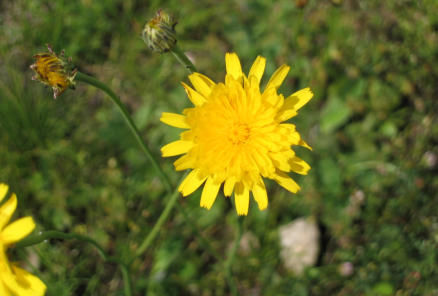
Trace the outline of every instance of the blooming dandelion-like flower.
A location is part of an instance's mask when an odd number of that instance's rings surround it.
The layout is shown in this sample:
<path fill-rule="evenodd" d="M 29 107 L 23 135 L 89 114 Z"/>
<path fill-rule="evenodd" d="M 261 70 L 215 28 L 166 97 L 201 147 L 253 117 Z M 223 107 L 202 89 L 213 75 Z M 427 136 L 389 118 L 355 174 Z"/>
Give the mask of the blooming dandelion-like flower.
<path fill-rule="evenodd" d="M 183 155 L 174 162 L 176 171 L 192 169 L 177 189 L 185 196 L 191 194 L 205 182 L 201 197 L 200 206 L 208 209 L 212 207 L 222 183 L 224 195 L 228 197 L 234 192 L 235 205 L 238 215 L 247 215 L 251 192 L 261 211 L 268 207 L 268 198 L 263 178 L 271 179 L 292 193 L 296 193 L 301 187 L 286 173 L 293 172 L 305 175 L 311 167 L 296 155 L 290 146 L 299 145 L 312 149 L 301 138 L 294 124 L 284 122 L 298 114 L 296 112 L 314 96 L 310 89 L 306 88 L 294 93 L 285 99 L 277 90 L 285 78 L 290 68 L 286 65 L 282 66 L 273 74 L 262 93 L 259 86 L 265 67 L 266 59 L 258 56 L 247 75 L 243 74 L 238 56 L 234 53 L 226 53 L 226 72 L 225 83 L 215 83 L 207 77 L 199 73 L 193 73 L 188 77 L 194 88 L 182 83 L 194 107 L 183 110 L 183 115 L 171 113 L 162 113 L 161 121 L 171 126 L 184 129 L 179 140 L 166 145 L 161 149 L 163 157 Z"/>
<path fill-rule="evenodd" d="M 6 254 L 8 247 L 21 240 L 33 231 L 35 227 L 35 223 L 31 217 L 25 217 L 7 225 L 17 206 L 17 198 L 15 194 L 12 194 L 10 198 L 0 207 L 0 295 L 5 296 L 37 296 L 44 295 L 46 290 L 45 284 L 38 278 L 8 261 Z M 0 183 L 0 203 L 4 198 L 8 190 L 8 185 Z"/>
<path fill-rule="evenodd" d="M 31 79 L 37 80 L 53 88 L 55 99 L 60 95 L 68 88 L 74 88 L 75 84 L 74 80 L 77 72 L 77 70 L 75 69 L 71 71 L 68 68 L 70 67 L 69 62 L 64 60 L 64 52 L 61 52 L 60 56 L 56 55 L 56 54 L 49 45 L 47 45 L 49 53 L 40 53 L 33 56 L 36 60 L 35 63 L 30 66 L 31 69 L 35 71 L 36 75 Z"/>

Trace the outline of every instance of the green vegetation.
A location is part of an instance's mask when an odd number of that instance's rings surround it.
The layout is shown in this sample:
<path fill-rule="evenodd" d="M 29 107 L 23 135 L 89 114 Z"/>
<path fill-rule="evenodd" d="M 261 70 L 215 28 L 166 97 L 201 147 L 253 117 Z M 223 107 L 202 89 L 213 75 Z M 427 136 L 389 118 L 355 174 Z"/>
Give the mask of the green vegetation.
<path fill-rule="evenodd" d="M 245 232 L 251 232 L 257 241 L 247 250 L 239 250 L 231 268 L 240 295 L 430 295 L 438 295 L 438 100 L 438 2 L 431 0 L 351 1 L 282 0 L 232 1 L 154 1 L 124 0 L 38 1 L 16 0 L 0 2 L 0 181 L 8 183 L 17 194 L 19 203 L 17 216 L 32 215 L 37 223 L 37 230 L 55 230 L 86 235 L 100 243 L 109 255 L 130 258 L 159 217 L 169 198 L 152 165 L 142 153 L 120 114 L 105 94 L 82 83 L 53 101 L 51 90 L 31 80 L 32 54 L 44 51 L 46 42 L 57 52 L 64 49 L 79 69 L 107 83 L 127 106 L 148 145 L 175 185 L 182 175 L 173 171 L 173 160 L 160 158 L 160 147 L 178 137 L 178 131 L 159 122 L 160 112 L 179 112 L 190 104 L 179 81 L 188 81 L 186 70 L 169 54 L 160 55 L 149 51 L 141 38 L 142 27 L 159 7 L 178 16 L 177 33 L 180 47 L 187 51 L 199 71 L 218 81 L 223 80 L 225 51 L 237 51 L 246 72 L 258 54 L 267 57 L 267 71 L 263 83 L 283 62 L 291 65 L 291 71 L 280 91 L 286 95 L 309 85 L 316 95 L 293 120 L 304 139 L 313 147 L 313 152 L 296 147 L 298 155 L 313 166 L 308 176 L 293 175 L 303 189 L 294 196 L 273 183 L 268 183 L 270 204 L 266 211 L 260 212 L 253 202 L 244 223 Z M 132 263 L 133 295 L 230 295 L 223 261 L 218 261 L 198 237 L 193 222 L 216 252 L 225 257 L 231 248 L 238 226 L 235 212 L 230 200 L 220 195 L 210 212 L 199 207 L 200 190 L 194 195 L 180 200 L 148 251 Z M 122 275 L 116 265 L 102 260 L 91 244 L 73 240 L 53 240 L 11 253 L 13 259 L 19 259 L 48 285 L 48 295 L 124 295 Z M 281 263 L 277 228 L 301 216 L 315 216 L 322 230 L 321 253 L 317 264 L 298 277 L 287 271 Z M 349 275 L 340 271 L 345 262 L 351 263 L 354 271 Z"/>

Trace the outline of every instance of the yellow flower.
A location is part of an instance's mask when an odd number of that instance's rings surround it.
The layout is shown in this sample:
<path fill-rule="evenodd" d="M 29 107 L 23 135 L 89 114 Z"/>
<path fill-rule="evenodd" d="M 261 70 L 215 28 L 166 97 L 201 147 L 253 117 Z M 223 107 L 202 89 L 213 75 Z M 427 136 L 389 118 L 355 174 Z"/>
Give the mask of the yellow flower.
<path fill-rule="evenodd" d="M 33 231 L 35 227 L 35 223 L 31 217 L 22 218 L 8 225 L 7 225 L 17 206 L 17 196 L 13 193 L 9 199 L 0 208 L 0 295 L 5 296 L 35 296 L 44 295 L 46 290 L 45 284 L 38 278 L 24 270 L 9 262 L 6 254 L 7 248 L 25 237 Z M 0 183 L 0 203 L 4 198 L 8 190 L 8 186 L 6 184 Z"/>
<path fill-rule="evenodd" d="M 31 79 L 37 80 L 53 88 L 55 99 L 60 95 L 68 88 L 74 88 L 75 84 L 74 79 L 78 70 L 69 71 L 69 62 L 63 61 L 64 55 L 62 51 L 60 56 L 56 55 L 49 45 L 47 45 L 49 53 L 40 53 L 33 56 L 37 61 L 29 67 L 35 71 L 36 75 Z"/>
<path fill-rule="evenodd" d="M 294 93 L 285 99 L 277 90 L 285 78 L 289 70 L 289 66 L 283 65 L 273 74 L 263 92 L 260 92 L 259 84 L 265 69 L 266 59 L 258 56 L 247 75 L 243 74 L 238 56 L 234 53 L 226 53 L 226 72 L 225 83 L 215 83 L 207 77 L 199 73 L 193 73 L 188 77 L 195 89 L 183 83 L 182 84 L 195 107 L 184 110 L 183 115 L 171 113 L 163 113 L 160 120 L 169 125 L 187 130 L 181 133 L 179 140 L 166 145 L 161 149 L 163 157 L 185 154 L 174 162 L 176 171 L 189 169 L 193 169 L 178 188 L 184 197 L 192 193 L 205 182 L 200 203 L 201 207 L 211 209 L 222 183 L 224 183 L 224 196 L 230 196 L 234 192 L 235 204 L 238 215 L 247 215 L 249 206 L 249 193 L 251 192 L 261 211 L 267 207 L 268 203 L 267 193 L 263 178 L 274 179 L 280 186 L 295 194 L 300 188 L 296 182 L 287 175 L 288 171 L 306 175 L 311 166 L 296 156 L 290 146 L 299 145 L 312 149 L 303 140 L 293 124 L 283 122 L 297 115 L 298 110 L 312 98 L 313 94 L 310 89 L 306 88 Z"/>

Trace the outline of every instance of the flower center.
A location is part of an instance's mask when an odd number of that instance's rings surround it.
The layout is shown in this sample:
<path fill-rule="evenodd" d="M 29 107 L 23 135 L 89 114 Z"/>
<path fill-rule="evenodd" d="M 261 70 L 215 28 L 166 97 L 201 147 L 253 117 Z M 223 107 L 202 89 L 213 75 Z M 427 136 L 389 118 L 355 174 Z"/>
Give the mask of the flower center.
<path fill-rule="evenodd" d="M 230 132 L 229 138 L 230 142 L 234 144 L 234 145 L 245 144 L 248 139 L 250 135 L 250 130 L 249 126 L 245 123 L 236 123 L 232 125 Z"/>

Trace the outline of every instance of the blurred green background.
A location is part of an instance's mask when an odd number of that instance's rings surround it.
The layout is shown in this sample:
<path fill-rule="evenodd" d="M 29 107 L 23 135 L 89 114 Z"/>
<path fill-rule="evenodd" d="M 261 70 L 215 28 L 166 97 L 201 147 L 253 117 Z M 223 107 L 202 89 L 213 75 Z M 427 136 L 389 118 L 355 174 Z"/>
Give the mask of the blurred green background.
<path fill-rule="evenodd" d="M 150 52 L 140 38 L 143 25 L 160 7 L 179 17 L 177 28 L 179 44 L 190 56 L 200 71 L 218 81 L 224 80 L 224 52 L 237 51 L 246 72 L 258 54 L 268 58 L 264 82 L 283 63 L 291 65 L 291 70 L 280 91 L 286 95 L 309 85 L 316 95 L 293 121 L 314 152 L 296 147 L 297 154 L 313 166 L 308 176 L 293 176 L 303 189 L 293 196 L 273 183 L 268 183 L 270 204 L 266 211 L 260 212 L 253 202 L 245 222 L 246 233 L 251 233 L 253 244 L 239 252 L 232 269 L 241 295 L 438 295 L 438 123 L 438 1 L 379 0 L 361 1 L 269 0 L 201 1 L 80 0 L 29 1 L 18 0 L 0 2 L 0 181 L 9 183 L 20 199 L 16 217 L 32 214 L 40 230 L 56 230 L 86 234 L 100 242 L 110 254 L 126 257 L 132 253 L 152 227 L 165 205 L 165 191 L 155 172 L 138 147 L 117 110 L 102 92 L 82 84 L 53 101 L 51 90 L 31 80 L 32 55 L 45 50 L 46 42 L 57 52 L 64 49 L 79 69 L 109 84 L 128 107 L 148 144 L 175 184 L 183 174 L 173 172 L 172 159 L 161 159 L 159 150 L 162 145 L 178 138 L 178 131 L 159 122 L 161 111 L 179 112 L 190 104 L 179 81 L 188 81 L 186 72 L 170 54 L 161 55 Z M 229 295 L 222 262 L 218 262 L 200 245 L 190 224 L 178 210 L 174 210 L 152 247 L 133 264 L 136 295 Z M 103 262 L 92 247 L 79 241 L 54 241 L 11 254 L 25 264 L 48 285 L 48 295 L 123 295 L 123 281 L 116 266 Z M 298 276 L 287 270 L 280 259 L 279 227 L 298 217 L 316 217 L 321 232 L 320 253 L 316 264 Z M 229 200 L 220 196 L 210 211 L 199 208 L 199 189 L 196 194 L 178 201 L 194 219 L 202 233 L 220 254 L 226 254 L 235 235 L 236 214 Z M 347 272 L 341 270 L 346 264 L 354 269 Z"/>

